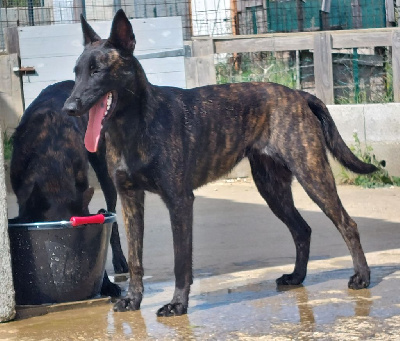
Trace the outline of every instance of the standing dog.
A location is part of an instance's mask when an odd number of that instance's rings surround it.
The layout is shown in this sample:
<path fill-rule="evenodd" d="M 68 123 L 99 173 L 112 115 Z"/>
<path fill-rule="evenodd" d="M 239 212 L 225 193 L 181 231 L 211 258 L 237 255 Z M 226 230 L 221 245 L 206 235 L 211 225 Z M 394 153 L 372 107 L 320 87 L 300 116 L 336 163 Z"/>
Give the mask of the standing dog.
<path fill-rule="evenodd" d="M 26 110 L 13 136 L 13 152 L 10 169 L 11 183 L 18 200 L 19 210 L 18 222 L 22 223 L 46 221 L 68 220 L 72 216 L 80 216 L 89 214 L 88 206 L 93 194 L 93 188 L 89 188 L 88 177 L 88 167 L 89 159 L 96 173 L 106 199 L 107 209 L 111 212 L 115 212 L 117 194 L 106 167 L 104 146 L 98 153 L 88 153 L 84 146 L 84 138 L 87 122 L 87 117 L 78 118 L 66 115 L 62 110 L 64 102 L 70 95 L 74 85 L 74 81 L 65 81 L 46 87 Z M 127 264 L 121 248 L 117 222 L 113 224 L 110 242 L 112 247 L 114 268 L 116 272 L 128 272 Z M 107 276 L 106 281 L 108 289 L 101 291 L 117 297 L 119 288 L 111 284 Z"/>
<path fill-rule="evenodd" d="M 344 144 L 330 115 L 323 103 L 313 96 L 273 83 L 251 83 L 215 85 L 186 90 L 172 87 L 161 87 L 150 84 L 140 64 L 133 55 L 135 40 L 131 25 L 122 9 L 115 14 L 109 39 L 102 40 L 82 17 L 82 25 L 85 47 L 75 66 L 76 82 L 71 95 L 63 107 L 71 115 L 82 115 L 89 110 L 89 121 L 85 139 L 86 149 L 96 151 L 100 136 L 105 133 L 108 165 L 121 199 L 129 247 L 128 261 L 131 278 L 127 295 L 113 306 L 116 311 L 139 310 L 143 292 L 143 277 L 142 254 L 144 222 L 144 191 L 159 193 L 169 210 L 173 235 L 174 253 L 175 291 L 171 302 L 158 309 L 158 316 L 180 315 L 187 312 L 190 287 L 192 283 L 192 244 L 193 190 L 224 175 L 246 156 L 250 159 L 253 177 L 259 191 L 272 210 L 289 228 L 296 246 L 296 261 L 294 271 L 277 279 L 278 285 L 298 285 L 305 279 L 308 260 L 311 230 L 294 206 L 291 190 L 292 177 L 296 177 L 308 194 L 333 222 L 345 240 L 353 259 L 355 273 L 350 279 L 348 286 L 355 289 L 366 288 L 370 282 L 370 272 L 361 246 L 356 224 L 343 208 L 337 193 L 333 175 L 327 159 L 326 148 L 345 166 L 358 173 L 369 173 L 377 169 L 373 166 L 359 161 Z"/>

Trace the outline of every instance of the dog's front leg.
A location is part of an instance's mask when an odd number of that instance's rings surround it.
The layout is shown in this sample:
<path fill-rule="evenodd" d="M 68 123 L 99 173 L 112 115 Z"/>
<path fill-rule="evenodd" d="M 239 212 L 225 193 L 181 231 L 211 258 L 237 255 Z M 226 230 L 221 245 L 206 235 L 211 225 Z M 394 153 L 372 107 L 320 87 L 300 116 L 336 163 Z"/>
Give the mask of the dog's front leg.
<path fill-rule="evenodd" d="M 174 254 L 175 291 L 172 301 L 160 308 L 157 312 L 157 316 L 170 316 L 187 314 L 190 286 L 193 282 L 192 267 L 192 244 L 193 204 L 194 198 L 193 193 L 189 194 L 176 198 L 172 198 L 166 201 L 170 214 L 171 224 L 173 236 Z"/>
<path fill-rule="evenodd" d="M 142 301 L 143 291 L 143 267 L 142 263 L 143 247 L 144 219 L 144 191 L 120 191 L 121 202 L 122 208 L 122 212 L 126 231 L 128 247 L 128 261 L 130 277 L 128 292 L 126 296 L 118 301 L 114 306 L 114 311 L 138 310 Z"/>
<path fill-rule="evenodd" d="M 111 177 L 109 175 L 107 164 L 105 143 L 100 143 L 98 153 L 87 153 L 91 165 L 96 174 L 96 176 L 100 184 L 106 203 L 107 211 L 115 213 L 116 212 L 117 192 Z M 117 222 L 113 223 L 110 241 L 112 252 L 112 262 L 115 273 L 124 273 L 128 272 L 128 265 L 121 246 L 118 226 Z"/>

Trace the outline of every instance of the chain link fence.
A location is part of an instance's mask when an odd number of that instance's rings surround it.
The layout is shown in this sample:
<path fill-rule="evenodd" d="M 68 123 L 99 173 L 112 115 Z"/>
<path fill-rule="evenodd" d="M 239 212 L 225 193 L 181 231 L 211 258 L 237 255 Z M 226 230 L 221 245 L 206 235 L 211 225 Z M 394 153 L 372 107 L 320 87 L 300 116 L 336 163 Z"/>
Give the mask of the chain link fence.
<path fill-rule="evenodd" d="M 393 83 L 390 47 L 377 47 L 375 48 L 366 48 L 333 50 L 332 55 L 333 64 L 334 94 L 335 104 L 380 103 L 393 102 Z M 218 84 L 255 81 L 260 82 L 275 82 L 296 89 L 300 89 L 315 94 L 315 87 L 313 51 L 304 50 L 300 51 L 243 53 L 233 54 L 220 54 L 215 56 L 215 60 L 217 80 Z"/>
<path fill-rule="evenodd" d="M 90 21 L 99 20 L 111 20 L 118 9 L 123 8 L 129 18 L 142 18 L 174 16 L 181 16 L 185 41 L 194 36 L 241 35 L 283 32 L 292 32 L 370 28 L 380 28 L 390 26 L 397 26 L 398 10 L 395 0 L 227 0 L 0 0 L 0 52 L 4 47 L 4 29 L 8 27 L 73 23 L 78 22 L 81 13 Z M 378 102 L 394 100 L 391 92 L 392 82 L 390 59 L 391 48 L 382 47 L 371 49 L 358 49 L 333 51 L 333 61 L 335 102 L 340 103 Z M 246 81 L 272 81 L 296 88 L 314 92 L 313 52 L 304 50 L 285 52 L 265 52 L 216 55 L 216 65 L 218 83 Z"/>
<path fill-rule="evenodd" d="M 119 8 L 123 8 L 129 18 L 143 18 L 173 16 L 182 16 L 185 38 L 189 40 L 191 36 L 210 35 L 232 35 L 255 34 L 277 32 L 292 32 L 385 27 L 396 25 L 398 14 L 395 0 L 240 0 L 0 0 L 0 29 L 13 26 L 28 26 L 78 22 L 81 12 L 89 20 L 110 20 Z M 4 45 L 0 38 L 0 47 Z"/>

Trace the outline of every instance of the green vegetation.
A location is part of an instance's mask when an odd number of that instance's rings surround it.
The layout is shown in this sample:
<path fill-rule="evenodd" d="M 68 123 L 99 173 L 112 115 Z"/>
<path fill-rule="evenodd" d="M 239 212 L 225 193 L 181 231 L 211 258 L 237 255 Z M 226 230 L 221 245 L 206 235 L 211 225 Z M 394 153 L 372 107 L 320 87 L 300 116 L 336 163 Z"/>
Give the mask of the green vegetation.
<path fill-rule="evenodd" d="M 296 61 L 295 55 L 285 52 L 256 52 L 252 53 L 222 54 L 217 56 L 216 71 L 217 84 L 245 82 L 272 82 L 284 85 L 294 89 L 300 87 L 310 89 L 315 86 L 314 80 L 313 61 L 308 54 L 302 53 Z M 387 55 L 387 51 L 381 49 L 378 54 L 357 56 L 360 69 L 354 70 L 353 65 L 353 60 L 350 54 L 339 55 L 334 60 L 334 82 L 335 104 L 383 103 L 389 103 L 394 101 L 393 84 L 393 73 L 390 56 Z"/>
<path fill-rule="evenodd" d="M 385 92 L 381 93 L 376 92 L 373 97 L 373 100 L 368 93 L 372 91 L 364 87 L 358 93 L 355 97 L 353 91 L 349 90 L 342 89 L 342 96 L 335 96 L 335 104 L 349 104 L 372 103 L 392 103 L 394 100 L 392 81 L 391 82 L 392 74 L 387 74 L 385 85 Z"/>
<path fill-rule="evenodd" d="M 297 76 L 295 67 L 291 67 L 288 62 L 280 61 L 271 54 L 262 53 L 257 57 L 244 53 L 240 55 L 240 62 L 236 61 L 232 61 L 224 60 L 216 64 L 216 69 L 217 83 L 219 84 L 245 82 L 249 82 L 253 81 L 258 82 L 272 82 L 284 85 L 292 88 L 296 88 L 296 78 Z"/>
<path fill-rule="evenodd" d="M 370 81 L 365 83 L 360 80 L 360 84 L 355 84 L 353 72 L 348 64 L 346 65 L 346 61 L 337 60 L 337 65 L 341 65 L 346 66 L 342 71 L 342 75 L 337 75 L 338 80 L 336 85 L 338 94 L 335 94 L 335 104 L 348 104 L 371 103 L 389 103 L 394 101 L 393 84 L 393 71 L 391 62 L 388 62 L 388 57 L 386 56 L 383 61 L 383 66 L 370 66 L 369 70 L 370 74 Z M 380 78 L 382 82 L 375 83 L 374 79 L 377 80 Z M 347 77 L 347 79 L 343 80 L 343 77 Z"/>
<path fill-rule="evenodd" d="M 343 167 L 342 167 L 340 176 L 340 180 L 342 183 L 355 185 L 360 186 L 367 188 L 372 188 L 390 186 L 400 186 L 400 177 L 390 176 L 385 168 L 386 162 L 378 160 L 373 153 L 373 148 L 367 144 L 363 149 L 357 133 L 353 133 L 353 137 L 356 143 L 350 147 L 353 153 L 361 160 L 367 163 L 371 163 L 377 167 L 379 170 L 371 174 L 364 175 L 360 175 L 352 173 Z"/>
<path fill-rule="evenodd" d="M 10 160 L 12 155 L 12 136 L 8 136 L 7 132 L 6 134 L 5 132 L 3 135 L 3 145 L 4 159 L 6 160 Z"/>
<path fill-rule="evenodd" d="M 43 3 L 42 0 L 0 0 L 0 4 L 2 8 L 6 8 L 23 7 L 28 7 L 28 3 L 29 4 L 34 7 L 43 7 Z"/>

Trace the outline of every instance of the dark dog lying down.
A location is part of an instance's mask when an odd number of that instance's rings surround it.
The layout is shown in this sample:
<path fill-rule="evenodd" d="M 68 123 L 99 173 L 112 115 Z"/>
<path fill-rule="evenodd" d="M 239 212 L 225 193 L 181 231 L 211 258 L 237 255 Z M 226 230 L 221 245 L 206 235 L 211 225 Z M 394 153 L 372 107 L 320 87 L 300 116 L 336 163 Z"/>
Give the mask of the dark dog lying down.
<path fill-rule="evenodd" d="M 74 85 L 74 81 L 65 81 L 50 86 L 43 90 L 26 110 L 13 136 L 13 152 L 10 170 L 12 187 L 17 197 L 19 208 L 19 215 L 17 219 L 19 223 L 67 220 L 72 216 L 80 216 L 89 214 L 88 206 L 94 191 L 89 187 L 88 178 L 88 158 L 94 168 L 105 195 L 108 210 L 115 213 L 116 199 L 116 190 L 108 174 L 104 158 L 105 154 L 104 149 L 96 153 L 88 153 L 85 149 L 83 141 L 86 128 L 87 120 L 68 116 L 61 110 Z M 117 223 L 114 223 L 112 232 L 111 243 L 113 254 L 113 262 L 116 272 L 127 272 L 127 264 L 121 249 Z M 120 291 L 118 286 L 111 283 L 106 275 L 101 293 L 119 297 Z"/>
<path fill-rule="evenodd" d="M 76 84 L 64 107 L 71 115 L 82 115 L 89 111 L 89 120 L 85 142 L 88 151 L 96 151 L 100 137 L 105 134 L 108 166 L 121 199 L 129 247 L 128 261 L 131 279 L 127 296 L 116 303 L 114 309 L 118 311 L 140 309 L 143 291 L 143 272 L 142 257 L 144 222 L 144 191 L 158 193 L 169 208 L 173 236 L 175 263 L 175 291 L 171 302 L 158 309 L 158 316 L 180 315 L 187 312 L 190 287 L 192 283 L 192 246 L 193 190 L 224 175 L 245 157 L 249 158 L 254 180 L 260 193 L 275 214 L 288 226 L 296 245 L 296 261 L 294 271 L 277 279 L 278 285 L 297 285 L 303 282 L 306 275 L 310 244 L 311 229 L 294 206 L 291 189 L 292 177 L 296 177 L 308 194 L 333 222 L 345 240 L 353 259 L 355 273 L 350 279 L 348 286 L 353 289 L 366 288 L 370 282 L 370 272 L 362 249 L 356 224 L 344 209 L 337 194 L 334 178 L 326 154 L 326 148 L 346 167 L 358 173 L 372 173 L 376 168 L 357 159 L 343 141 L 325 105 L 315 97 L 274 83 L 252 83 L 215 85 L 186 90 L 172 87 L 158 87 L 149 83 L 141 65 L 133 55 L 136 41 L 130 23 L 122 10 L 116 12 L 109 39 L 101 39 L 82 17 L 85 48 L 75 66 Z"/>

